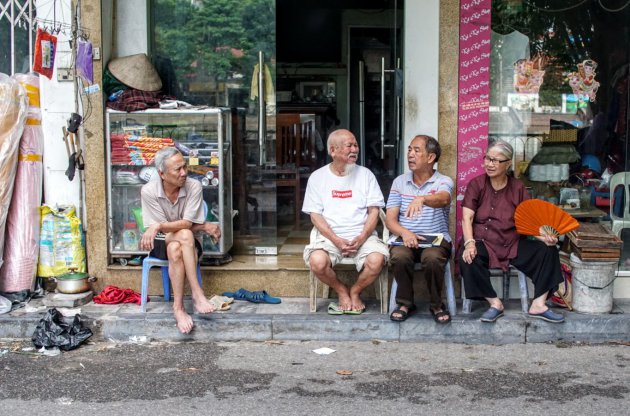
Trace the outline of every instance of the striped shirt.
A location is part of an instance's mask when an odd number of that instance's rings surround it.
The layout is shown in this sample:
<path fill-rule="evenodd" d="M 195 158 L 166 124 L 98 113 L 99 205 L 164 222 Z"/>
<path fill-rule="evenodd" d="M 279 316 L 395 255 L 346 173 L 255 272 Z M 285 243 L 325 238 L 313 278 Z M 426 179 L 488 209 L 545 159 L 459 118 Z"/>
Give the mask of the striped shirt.
<path fill-rule="evenodd" d="M 448 224 L 450 208 L 450 204 L 443 208 L 434 208 L 424 205 L 422 209 L 421 217 L 407 218 L 405 214 L 411 202 L 415 197 L 433 195 L 441 191 L 447 191 L 452 197 L 453 183 L 452 179 L 435 171 L 431 178 L 421 186 L 417 186 L 413 181 L 413 172 L 408 172 L 399 176 L 394 181 L 387 202 L 387 208 L 399 207 L 399 222 L 401 226 L 417 234 L 436 233 L 440 233 L 444 234 L 445 239 L 450 242 L 451 238 L 448 229 Z"/>

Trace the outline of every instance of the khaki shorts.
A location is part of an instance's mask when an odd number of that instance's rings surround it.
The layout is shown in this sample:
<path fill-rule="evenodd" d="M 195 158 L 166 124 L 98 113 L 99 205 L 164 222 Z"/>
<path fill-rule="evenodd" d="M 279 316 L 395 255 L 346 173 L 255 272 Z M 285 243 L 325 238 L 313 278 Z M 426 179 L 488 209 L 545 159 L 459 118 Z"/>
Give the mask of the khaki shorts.
<path fill-rule="evenodd" d="M 356 266 L 358 273 L 362 270 L 366 257 L 370 254 L 374 252 L 380 253 L 384 256 L 386 265 L 389 258 L 389 251 L 387 245 L 375 235 L 371 235 L 359 249 L 356 255 L 352 258 Z M 307 266 L 310 266 L 309 261 L 311 254 L 317 250 L 323 250 L 328 253 L 333 267 L 341 261 L 342 259 L 341 251 L 329 240 L 317 232 L 315 240 L 305 247 L 303 257 Z"/>

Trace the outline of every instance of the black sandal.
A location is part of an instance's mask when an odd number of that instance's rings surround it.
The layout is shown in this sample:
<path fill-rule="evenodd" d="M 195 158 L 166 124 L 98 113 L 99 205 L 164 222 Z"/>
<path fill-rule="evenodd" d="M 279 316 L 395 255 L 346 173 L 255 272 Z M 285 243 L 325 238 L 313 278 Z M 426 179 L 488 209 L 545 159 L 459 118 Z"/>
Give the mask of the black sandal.
<path fill-rule="evenodd" d="M 434 312 L 432 307 L 429 307 L 429 310 L 435 322 L 439 324 L 446 324 L 450 322 L 451 322 L 451 317 L 449 313 L 446 309 L 444 305 L 441 305 L 441 307 L 442 311 L 438 312 Z M 446 315 L 447 319 L 441 319 L 439 318 L 445 317 Z"/>
<path fill-rule="evenodd" d="M 402 310 L 401 307 L 406 305 L 397 305 L 396 309 L 390 314 L 390 318 L 392 321 L 399 322 L 405 321 L 416 309 L 416 305 L 412 305 L 407 307 L 407 311 Z M 400 316 L 395 316 L 393 315 L 397 314 Z"/>

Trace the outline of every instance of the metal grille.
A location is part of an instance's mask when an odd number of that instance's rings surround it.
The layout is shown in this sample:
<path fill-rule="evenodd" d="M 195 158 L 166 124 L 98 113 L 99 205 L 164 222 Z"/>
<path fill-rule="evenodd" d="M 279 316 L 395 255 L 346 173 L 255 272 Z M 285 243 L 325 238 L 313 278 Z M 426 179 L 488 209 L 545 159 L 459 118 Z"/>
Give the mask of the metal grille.
<path fill-rule="evenodd" d="M 33 0 L 0 0 L 0 50 L 5 51 L 10 51 L 10 56 L 4 52 L 0 52 L 0 73 L 4 70 L 9 70 L 11 75 L 16 72 L 16 61 L 28 57 L 29 67 L 29 71 L 32 70 L 34 19 L 34 15 Z"/>

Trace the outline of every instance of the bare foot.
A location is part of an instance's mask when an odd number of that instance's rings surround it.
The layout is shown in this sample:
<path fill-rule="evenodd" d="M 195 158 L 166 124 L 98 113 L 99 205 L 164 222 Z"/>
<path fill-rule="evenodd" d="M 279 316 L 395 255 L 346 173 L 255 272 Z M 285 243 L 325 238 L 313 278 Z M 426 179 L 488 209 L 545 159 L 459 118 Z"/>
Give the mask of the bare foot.
<path fill-rule="evenodd" d="M 176 325 L 182 334 L 187 334 L 192 330 L 193 326 L 193 322 L 192 317 L 183 310 L 174 310 L 174 316 L 176 320 Z"/>
<path fill-rule="evenodd" d="M 201 314 L 205 314 L 213 312 L 216 310 L 216 306 L 214 304 L 210 303 L 208 299 L 204 297 L 203 297 L 199 299 L 193 299 L 193 304 L 195 312 Z"/>
<path fill-rule="evenodd" d="M 364 304 L 360 298 L 358 294 L 351 294 L 352 306 L 352 310 L 355 311 L 362 311 L 366 308 Z"/>

